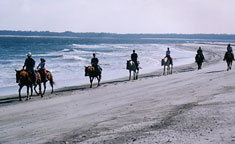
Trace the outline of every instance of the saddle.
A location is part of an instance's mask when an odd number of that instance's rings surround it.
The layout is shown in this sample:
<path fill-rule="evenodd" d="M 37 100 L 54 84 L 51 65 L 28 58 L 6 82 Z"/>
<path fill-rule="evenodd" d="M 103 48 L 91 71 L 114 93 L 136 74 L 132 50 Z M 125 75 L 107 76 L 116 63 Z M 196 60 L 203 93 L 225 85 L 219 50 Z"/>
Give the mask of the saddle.
<path fill-rule="evenodd" d="M 46 81 L 47 79 L 46 80 L 47 76 L 47 72 L 45 68 L 43 69 L 39 69 L 38 72 L 40 73 L 42 80 Z"/>
<path fill-rule="evenodd" d="M 89 66 L 88 68 L 89 70 L 94 72 L 95 75 L 100 75 L 102 71 L 102 68 L 98 65 L 92 65 L 94 66 Z"/>
<path fill-rule="evenodd" d="M 36 76 L 33 71 L 33 70 L 26 69 L 25 71 L 28 72 L 29 76 L 34 84 L 35 80 L 36 82 Z"/>

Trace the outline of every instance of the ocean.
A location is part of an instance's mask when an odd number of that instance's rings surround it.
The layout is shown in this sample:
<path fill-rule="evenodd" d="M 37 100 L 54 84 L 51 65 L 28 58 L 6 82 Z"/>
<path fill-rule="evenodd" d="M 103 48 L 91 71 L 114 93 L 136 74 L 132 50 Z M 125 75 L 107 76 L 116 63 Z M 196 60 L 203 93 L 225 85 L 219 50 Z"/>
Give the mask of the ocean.
<path fill-rule="evenodd" d="M 15 79 L 15 69 L 19 70 L 22 68 L 28 52 L 32 52 L 32 57 L 36 62 L 36 66 L 39 64 L 41 56 L 46 59 L 46 69 L 51 71 L 54 77 L 54 81 L 56 82 L 55 88 L 60 88 L 70 86 L 80 85 L 89 83 L 89 78 L 84 76 L 84 66 L 90 65 L 90 61 L 93 53 L 96 53 L 99 59 L 99 63 L 103 70 L 102 75 L 102 81 L 114 79 L 128 76 L 130 74 L 126 69 L 126 61 L 129 60 L 133 49 L 139 55 L 138 59 L 141 67 L 140 74 L 152 72 L 161 68 L 161 59 L 165 56 L 165 52 L 168 46 L 170 48 L 172 57 L 174 58 L 174 66 L 182 65 L 184 64 L 193 63 L 196 52 L 182 50 L 176 45 L 185 43 L 220 42 L 234 42 L 232 41 L 208 39 L 176 38 L 141 38 L 141 36 L 135 38 L 105 37 L 84 37 L 40 36 L 0 36 L 0 96 L 9 95 L 18 93 L 17 90 L 18 86 Z M 51 86 L 47 85 L 47 90 L 49 90 Z"/>

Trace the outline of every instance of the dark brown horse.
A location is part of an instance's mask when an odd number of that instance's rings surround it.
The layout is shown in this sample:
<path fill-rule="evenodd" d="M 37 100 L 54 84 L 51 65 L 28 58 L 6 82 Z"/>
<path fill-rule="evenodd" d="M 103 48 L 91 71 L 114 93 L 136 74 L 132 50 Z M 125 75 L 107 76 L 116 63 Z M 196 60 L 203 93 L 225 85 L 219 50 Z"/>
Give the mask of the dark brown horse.
<path fill-rule="evenodd" d="M 90 82 L 90 88 L 92 88 L 92 83 L 94 78 L 97 78 L 98 82 L 98 86 L 100 86 L 101 76 L 101 71 L 100 73 L 96 71 L 94 67 L 92 66 L 85 66 L 85 76 L 89 76 Z"/>
<path fill-rule="evenodd" d="M 203 55 L 199 53 L 197 54 L 196 54 L 195 58 L 195 62 L 196 62 L 198 66 L 198 70 L 200 70 L 203 62 L 205 61 L 203 60 L 205 60 Z"/>
<path fill-rule="evenodd" d="M 226 60 L 227 64 L 227 71 L 231 70 L 233 59 L 234 61 L 234 57 L 232 53 L 230 52 L 226 52 L 223 60 Z"/>
<path fill-rule="evenodd" d="M 42 95 L 44 95 L 46 90 L 46 82 L 49 81 L 52 89 L 51 94 L 53 93 L 53 85 L 56 83 L 53 81 L 53 77 L 51 72 L 47 70 L 46 73 L 46 77 L 45 79 L 45 75 L 43 71 L 38 71 L 41 77 L 41 83 L 39 84 L 43 83 L 44 87 L 44 89 Z M 34 87 L 35 92 L 39 95 L 39 94 L 36 89 L 37 85 Z M 46 79 L 47 77 L 47 81 Z"/>
<path fill-rule="evenodd" d="M 19 87 L 19 91 L 18 89 L 19 95 L 19 101 L 21 101 L 22 100 L 21 95 L 21 89 L 24 87 L 22 86 L 27 86 L 27 96 L 26 100 L 30 99 L 32 98 L 33 90 L 32 88 L 34 84 L 32 78 L 32 77 L 29 72 L 28 72 L 25 70 L 15 70 L 16 72 L 16 83 L 18 83 Z M 40 74 L 38 73 L 36 73 L 36 81 L 38 84 L 41 80 Z M 42 97 L 41 87 L 41 83 L 39 86 L 39 92 L 41 95 Z M 29 95 L 29 87 L 31 90 L 31 94 L 29 98 Z"/>

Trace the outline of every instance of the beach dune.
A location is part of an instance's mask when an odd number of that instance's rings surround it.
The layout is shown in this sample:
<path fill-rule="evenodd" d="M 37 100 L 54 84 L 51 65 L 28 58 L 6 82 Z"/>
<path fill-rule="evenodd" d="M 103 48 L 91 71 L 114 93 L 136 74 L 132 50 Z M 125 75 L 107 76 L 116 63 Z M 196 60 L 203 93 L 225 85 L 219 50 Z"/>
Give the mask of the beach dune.
<path fill-rule="evenodd" d="M 204 51 L 206 62 L 202 65 L 202 70 L 198 70 L 195 63 L 174 68 L 173 75 L 162 76 L 162 70 L 140 76 L 140 79 L 133 81 L 128 81 L 124 79 L 102 83 L 100 87 L 89 89 L 88 86 L 66 88 L 58 90 L 52 95 L 47 94 L 44 98 L 34 97 L 32 101 L 14 102 L 7 104 L 1 104 L 0 109 L 0 143 L 191 143 L 195 144 L 200 143 L 235 143 L 235 81 L 232 79 L 235 77 L 234 68 L 230 71 L 226 71 L 226 63 L 222 61 L 224 53 L 226 49 L 225 45 L 185 44 L 180 46 L 185 49 L 195 51 L 200 45 Z"/>

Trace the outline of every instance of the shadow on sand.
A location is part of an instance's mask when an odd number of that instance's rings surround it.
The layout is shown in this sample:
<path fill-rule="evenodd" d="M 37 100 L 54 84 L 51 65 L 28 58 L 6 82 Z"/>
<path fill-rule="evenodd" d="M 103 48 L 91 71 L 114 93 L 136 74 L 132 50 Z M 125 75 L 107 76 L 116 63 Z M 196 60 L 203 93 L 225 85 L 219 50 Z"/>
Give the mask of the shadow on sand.
<path fill-rule="evenodd" d="M 216 73 L 225 72 L 225 70 L 217 70 L 219 71 L 214 71 L 206 72 L 206 74 L 212 74 Z"/>

